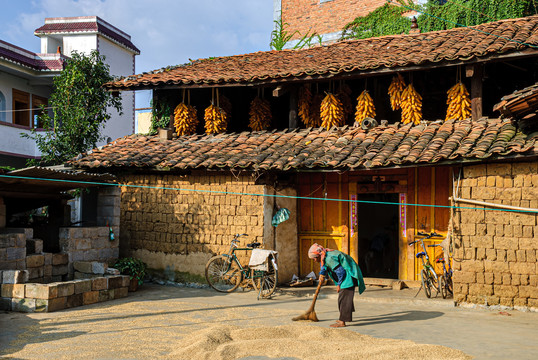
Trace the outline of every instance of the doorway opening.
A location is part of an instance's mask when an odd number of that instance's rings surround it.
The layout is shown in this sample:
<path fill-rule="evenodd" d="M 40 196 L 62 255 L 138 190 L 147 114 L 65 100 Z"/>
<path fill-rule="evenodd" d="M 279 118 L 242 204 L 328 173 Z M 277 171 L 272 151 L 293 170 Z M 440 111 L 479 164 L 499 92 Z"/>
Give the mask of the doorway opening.
<path fill-rule="evenodd" d="M 369 277 L 395 279 L 398 278 L 398 256 L 399 249 L 398 245 L 399 237 L 399 206 L 398 208 L 399 197 L 397 193 L 372 193 L 368 194 L 358 194 L 357 214 L 358 232 L 358 253 L 359 265 L 364 276 Z"/>

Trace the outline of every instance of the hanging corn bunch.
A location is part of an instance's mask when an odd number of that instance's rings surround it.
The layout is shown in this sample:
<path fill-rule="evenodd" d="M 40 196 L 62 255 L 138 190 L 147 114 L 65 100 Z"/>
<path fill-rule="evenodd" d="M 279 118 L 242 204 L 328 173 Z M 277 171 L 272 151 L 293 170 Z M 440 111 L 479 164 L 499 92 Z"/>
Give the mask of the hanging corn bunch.
<path fill-rule="evenodd" d="M 320 114 L 322 122 L 321 126 L 328 130 L 329 129 L 334 126 L 340 127 L 344 125 L 344 114 L 342 102 L 334 95 L 328 92 L 324 99 L 322 100 L 320 110 Z"/>
<path fill-rule="evenodd" d="M 471 116 L 471 101 L 469 97 L 469 93 L 464 85 L 461 81 L 448 90 L 447 95 L 447 104 L 448 106 L 445 121 L 452 120 L 462 120 L 467 118 Z"/>
<path fill-rule="evenodd" d="M 312 109 L 312 94 L 309 85 L 305 84 L 304 86 L 300 88 L 299 92 L 298 107 L 298 114 L 301 120 L 305 126 L 310 127 L 317 127 L 314 123 L 314 119 Z"/>
<path fill-rule="evenodd" d="M 355 115 L 355 126 L 360 126 L 363 120 L 367 117 L 375 118 L 376 114 L 374 103 L 372 98 L 367 90 L 364 90 L 357 99 L 357 103 Z"/>
<path fill-rule="evenodd" d="M 174 113 L 174 124 L 176 132 L 178 136 L 183 135 L 191 135 L 195 133 L 198 124 L 197 111 L 195 107 L 191 105 L 187 105 L 182 102 L 175 108 Z"/>
<path fill-rule="evenodd" d="M 309 126 L 315 127 L 316 128 L 321 126 L 322 125 L 321 112 L 321 106 L 323 99 L 322 95 L 321 94 L 317 94 L 312 98 L 311 115 L 311 122 Z"/>
<path fill-rule="evenodd" d="M 205 109 L 204 117 L 205 123 L 205 132 L 208 134 L 215 134 L 225 132 L 227 128 L 228 120 L 228 116 L 224 110 L 219 106 L 219 94 L 217 88 L 216 93 L 216 99 L 217 97 L 216 106 L 213 102 L 210 106 Z M 213 90 L 213 100 L 214 98 L 214 92 Z"/>
<path fill-rule="evenodd" d="M 403 78 L 398 72 L 397 76 L 394 76 L 390 85 L 389 86 L 388 93 L 390 97 L 390 102 L 392 110 L 397 110 L 401 108 L 401 99 L 402 93 L 406 86 Z"/>
<path fill-rule="evenodd" d="M 342 84 L 338 93 L 337 94 L 338 99 L 342 102 L 344 114 L 344 124 L 348 123 L 348 121 L 353 115 L 354 114 L 353 103 L 350 96 L 352 92 L 350 87 L 346 84 Z"/>
<path fill-rule="evenodd" d="M 412 122 L 417 125 L 421 122 L 422 118 L 422 98 L 414 88 L 412 84 L 409 84 L 402 93 L 401 97 L 402 121 L 403 125 Z"/>
<path fill-rule="evenodd" d="M 195 107 L 190 105 L 186 105 L 185 102 L 185 90 L 183 90 L 183 98 L 181 103 L 177 105 L 174 111 L 174 125 L 176 132 L 178 136 L 183 135 L 191 135 L 195 133 L 198 124 L 197 111 Z M 190 104 L 190 93 L 189 91 L 188 100 L 189 104 Z"/>
<path fill-rule="evenodd" d="M 250 109 L 249 113 L 250 117 L 249 126 L 253 131 L 260 131 L 268 129 L 270 125 L 272 118 L 269 100 L 261 99 L 258 95 L 250 104 Z"/>

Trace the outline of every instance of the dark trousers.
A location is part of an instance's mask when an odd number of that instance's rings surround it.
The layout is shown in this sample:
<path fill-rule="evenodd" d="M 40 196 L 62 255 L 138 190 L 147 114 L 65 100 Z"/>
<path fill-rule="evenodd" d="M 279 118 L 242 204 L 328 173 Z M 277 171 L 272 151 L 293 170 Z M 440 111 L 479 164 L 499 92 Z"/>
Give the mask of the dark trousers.
<path fill-rule="evenodd" d="M 340 314 L 339 320 L 345 322 L 352 322 L 352 313 L 355 311 L 353 299 L 354 299 L 355 287 L 340 289 L 338 300 L 338 307 Z"/>

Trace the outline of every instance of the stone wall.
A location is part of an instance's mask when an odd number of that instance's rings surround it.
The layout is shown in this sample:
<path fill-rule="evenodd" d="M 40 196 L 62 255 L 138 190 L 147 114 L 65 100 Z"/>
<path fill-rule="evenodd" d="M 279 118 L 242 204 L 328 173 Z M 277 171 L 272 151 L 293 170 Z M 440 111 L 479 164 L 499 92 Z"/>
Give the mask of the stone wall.
<path fill-rule="evenodd" d="M 219 173 L 209 174 L 201 172 L 184 176 L 176 175 L 132 175 L 123 177 L 120 182 L 131 186 L 122 187 L 121 204 L 121 233 L 120 244 L 122 256 L 134 256 L 146 262 L 150 268 L 163 270 L 167 268 L 177 271 L 203 275 L 206 262 L 212 255 L 227 252 L 234 234 L 248 233 L 249 237 L 241 237 L 241 245 L 256 241 L 263 243 L 264 197 L 242 194 L 264 194 L 265 185 L 255 185 L 255 180 L 252 176 L 244 175 L 236 177 Z M 243 263 L 248 263 L 248 255 L 245 251 L 239 253 Z M 161 190 L 153 188 L 165 186 L 167 190 Z M 270 249 L 271 241 L 265 248 Z M 138 188 L 139 184 L 148 188 Z"/>
<path fill-rule="evenodd" d="M 467 209 L 459 209 L 454 212 L 454 300 L 458 303 L 468 303 L 484 305 L 498 305 L 519 309 L 538 309 L 538 272 L 537 263 L 538 241 L 538 214 L 512 211 L 482 207 L 481 210 Z M 538 161 L 508 164 L 488 164 L 464 167 L 458 196 L 462 198 L 527 208 L 538 209 Z M 470 204 L 457 203 L 461 207 L 481 207 Z"/>

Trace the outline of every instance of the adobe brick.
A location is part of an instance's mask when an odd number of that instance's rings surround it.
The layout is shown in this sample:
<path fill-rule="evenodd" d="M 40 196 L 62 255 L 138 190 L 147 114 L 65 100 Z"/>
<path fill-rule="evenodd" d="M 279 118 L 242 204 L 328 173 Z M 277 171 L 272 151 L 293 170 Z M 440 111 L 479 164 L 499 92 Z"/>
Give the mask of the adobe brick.
<path fill-rule="evenodd" d="M 499 304 L 502 306 L 512 307 L 513 305 L 513 298 L 511 297 L 501 297 L 500 300 Z"/>
<path fill-rule="evenodd" d="M 471 284 L 475 282 L 476 280 L 476 273 L 472 272 L 457 271 L 456 273 L 455 271 L 453 277 L 454 283 L 458 283 Z"/>
<path fill-rule="evenodd" d="M 518 287 L 510 285 L 495 285 L 493 286 L 494 294 L 501 297 L 512 298 L 518 296 Z"/>
<path fill-rule="evenodd" d="M 88 291 L 90 292 L 86 292 L 82 293 L 83 297 L 83 305 L 88 305 L 93 304 L 99 302 L 99 291 Z"/>
<path fill-rule="evenodd" d="M 83 305 L 83 294 L 81 293 L 77 294 L 73 294 L 69 296 L 66 297 L 66 308 L 69 308 L 78 307 Z"/>
<path fill-rule="evenodd" d="M 92 279 L 92 290 L 97 291 L 95 290 L 100 290 L 107 289 L 108 287 L 108 279 L 105 277 L 99 277 Z"/>
<path fill-rule="evenodd" d="M 536 274 L 536 263 L 526 263 L 510 262 L 509 264 L 510 272 L 513 274 L 529 275 L 533 275 Z"/>
<path fill-rule="evenodd" d="M 25 285 L 27 284 L 2 284 L 1 287 L 1 297 L 10 298 L 24 298 L 25 296 Z"/>

